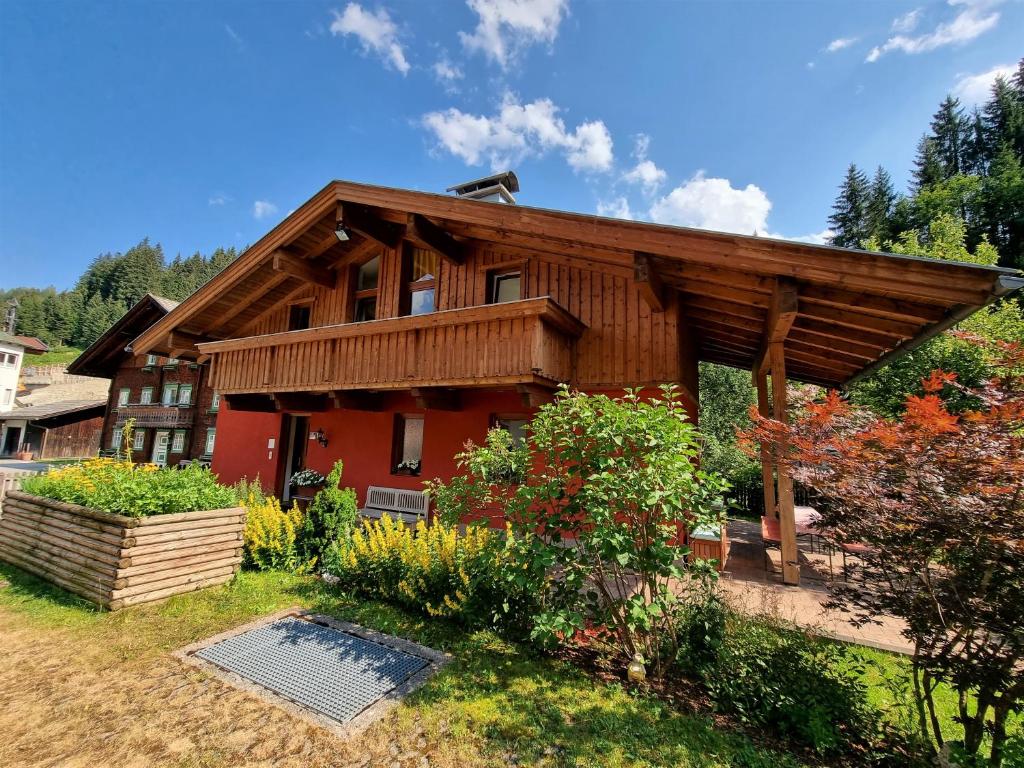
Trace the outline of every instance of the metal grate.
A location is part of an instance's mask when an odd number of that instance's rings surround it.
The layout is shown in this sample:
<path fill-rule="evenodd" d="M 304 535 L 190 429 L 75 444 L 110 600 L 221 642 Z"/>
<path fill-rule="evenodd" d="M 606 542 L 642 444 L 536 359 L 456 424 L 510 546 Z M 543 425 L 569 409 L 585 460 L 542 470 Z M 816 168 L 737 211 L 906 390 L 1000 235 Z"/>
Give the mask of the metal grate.
<path fill-rule="evenodd" d="M 285 618 L 222 641 L 196 652 L 196 656 L 258 684 L 300 705 L 343 723 L 347 722 L 428 665 L 427 660 L 341 631 L 296 618 Z"/>

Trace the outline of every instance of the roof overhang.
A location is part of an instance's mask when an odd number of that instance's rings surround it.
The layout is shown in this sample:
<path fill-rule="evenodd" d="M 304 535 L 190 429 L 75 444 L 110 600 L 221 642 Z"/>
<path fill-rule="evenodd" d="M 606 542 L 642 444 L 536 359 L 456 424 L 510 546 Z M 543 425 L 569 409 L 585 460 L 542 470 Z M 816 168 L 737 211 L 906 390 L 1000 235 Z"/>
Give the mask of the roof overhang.
<path fill-rule="evenodd" d="M 176 302 L 147 293 L 92 344 L 68 365 L 67 372 L 73 374 L 111 379 L 127 353 L 126 348 L 131 341 L 177 306 Z"/>
<path fill-rule="evenodd" d="M 336 181 L 314 195 L 216 277 L 141 334 L 132 344 L 134 351 L 199 355 L 198 343 L 249 335 L 260 319 L 307 288 L 310 281 L 329 285 L 338 271 L 368 256 L 380 242 L 393 246 L 404 237 L 432 238 L 433 246 L 455 259 L 468 249 L 484 247 L 516 256 L 533 256 L 598 268 L 634 281 L 655 279 L 661 290 L 676 293 L 694 333 L 700 359 L 750 369 L 761 360 L 773 296 L 781 281 L 794 286 L 798 303 L 785 342 L 789 377 L 826 386 L 843 386 L 918 345 L 992 301 L 1024 285 L 1018 272 L 999 268 L 864 251 L 462 199 L 452 196 Z M 339 242 L 334 232 L 340 220 L 354 233 L 347 242 Z"/>

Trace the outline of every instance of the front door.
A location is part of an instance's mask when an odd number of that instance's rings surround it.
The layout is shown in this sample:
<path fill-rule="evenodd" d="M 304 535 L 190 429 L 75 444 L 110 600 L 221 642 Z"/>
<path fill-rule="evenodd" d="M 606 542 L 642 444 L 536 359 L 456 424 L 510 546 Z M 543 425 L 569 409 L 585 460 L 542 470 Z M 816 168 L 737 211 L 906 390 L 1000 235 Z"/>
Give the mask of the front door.
<path fill-rule="evenodd" d="M 168 451 L 170 436 L 170 432 L 166 430 L 160 430 L 155 433 L 152 455 L 152 463 L 161 466 L 165 466 L 167 461 Z"/>
<path fill-rule="evenodd" d="M 284 451 L 280 453 L 285 463 L 284 468 L 282 498 L 286 501 L 291 500 L 292 490 L 290 483 L 292 475 L 304 468 L 308 435 L 308 417 L 291 414 L 285 414 L 285 423 L 283 433 L 287 439 Z"/>

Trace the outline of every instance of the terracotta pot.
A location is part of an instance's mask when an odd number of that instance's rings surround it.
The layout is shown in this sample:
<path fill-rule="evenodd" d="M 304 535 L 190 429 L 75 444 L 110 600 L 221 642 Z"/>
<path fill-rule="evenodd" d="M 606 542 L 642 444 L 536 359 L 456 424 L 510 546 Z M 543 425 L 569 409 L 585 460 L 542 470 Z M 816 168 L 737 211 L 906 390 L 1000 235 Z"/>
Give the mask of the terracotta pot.
<path fill-rule="evenodd" d="M 15 458 L 19 460 L 28 461 L 32 460 L 34 454 L 30 451 L 20 451 L 15 454 Z"/>

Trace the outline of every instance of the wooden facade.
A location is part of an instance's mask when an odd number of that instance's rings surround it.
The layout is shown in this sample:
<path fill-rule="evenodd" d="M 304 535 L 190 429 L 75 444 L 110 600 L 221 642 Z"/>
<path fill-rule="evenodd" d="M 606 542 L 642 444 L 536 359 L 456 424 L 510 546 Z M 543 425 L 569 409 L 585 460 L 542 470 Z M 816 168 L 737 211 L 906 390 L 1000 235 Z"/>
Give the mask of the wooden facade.
<path fill-rule="evenodd" d="M 287 431 L 273 414 L 320 414 L 331 430 L 310 427 L 310 438 L 342 429 L 352 460 L 364 459 L 350 433 L 366 430 L 368 442 L 375 444 L 392 412 L 397 426 L 413 418 L 417 435 L 436 428 L 453 433 L 433 441 L 439 452 L 461 444 L 456 429 L 471 430 L 473 438 L 508 409 L 507 393 L 518 395 L 524 409 L 533 409 L 563 383 L 587 391 L 678 384 L 691 414 L 697 417 L 697 361 L 704 360 L 752 370 L 762 410 L 784 418 L 786 377 L 825 386 L 844 386 L 1022 285 L 1021 277 L 1007 270 L 626 221 L 333 181 L 242 255 L 237 261 L 132 342 L 134 352 L 170 354 L 210 364 L 212 385 L 226 395 L 233 456 L 222 455 L 221 476 L 256 468 L 286 479 L 282 465 L 296 463 L 282 453 Z M 786 582 L 798 581 L 790 483 L 765 455 L 766 506 L 782 519 Z M 381 459 L 380 477 L 360 476 L 356 488 L 407 482 Z M 433 411 L 478 410 L 474 416 L 436 418 Z M 773 373 L 771 404 L 765 374 Z M 437 460 L 441 475 L 452 466 Z"/>

